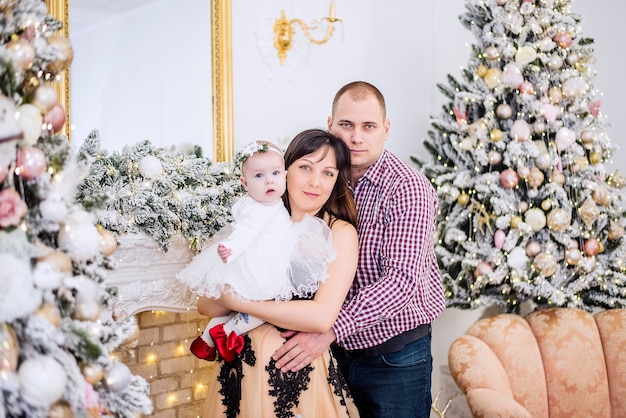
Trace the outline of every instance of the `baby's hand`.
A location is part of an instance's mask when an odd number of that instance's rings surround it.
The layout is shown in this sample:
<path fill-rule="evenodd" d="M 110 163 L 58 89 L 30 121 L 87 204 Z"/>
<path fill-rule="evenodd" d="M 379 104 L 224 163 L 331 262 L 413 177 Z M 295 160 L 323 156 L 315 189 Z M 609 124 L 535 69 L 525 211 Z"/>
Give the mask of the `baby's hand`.
<path fill-rule="evenodd" d="M 231 250 L 227 247 L 221 243 L 219 243 L 217 249 L 218 254 L 223 262 L 226 263 L 231 254 Z"/>

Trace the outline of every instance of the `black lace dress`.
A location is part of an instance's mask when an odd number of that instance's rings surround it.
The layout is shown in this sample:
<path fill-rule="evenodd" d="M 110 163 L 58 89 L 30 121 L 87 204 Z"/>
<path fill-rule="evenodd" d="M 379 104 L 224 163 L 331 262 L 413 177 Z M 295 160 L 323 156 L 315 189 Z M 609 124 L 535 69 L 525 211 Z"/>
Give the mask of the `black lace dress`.
<path fill-rule="evenodd" d="M 311 418 L 358 417 L 358 412 L 353 402 L 345 381 L 339 370 L 330 350 L 316 359 L 307 367 L 296 373 L 283 373 L 276 368 L 271 356 L 285 341 L 275 327 L 269 324 L 265 324 L 249 332 L 245 337 L 245 347 L 237 359 L 231 363 L 220 361 L 215 362 L 208 380 L 208 393 L 205 418 L 222 417 L 279 418 L 296 417 Z"/>

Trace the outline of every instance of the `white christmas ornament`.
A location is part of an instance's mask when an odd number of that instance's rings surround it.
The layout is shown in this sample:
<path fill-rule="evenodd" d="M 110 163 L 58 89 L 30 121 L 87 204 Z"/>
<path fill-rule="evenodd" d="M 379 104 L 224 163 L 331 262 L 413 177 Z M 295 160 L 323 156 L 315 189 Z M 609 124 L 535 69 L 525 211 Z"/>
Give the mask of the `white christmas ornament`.
<path fill-rule="evenodd" d="M 107 371 L 105 379 L 106 386 L 113 392 L 118 392 L 123 390 L 129 385 L 130 381 L 131 373 L 128 367 L 123 363 L 118 362 L 114 362 L 109 370 Z"/>
<path fill-rule="evenodd" d="M 139 162 L 139 170 L 142 176 L 146 178 L 152 179 L 157 177 L 161 175 L 162 170 L 162 166 L 160 161 L 156 156 L 149 155 L 142 158 Z"/>
<path fill-rule="evenodd" d="M 576 134 L 570 129 L 565 127 L 561 127 L 556 134 L 556 138 L 557 150 L 562 151 L 570 147 L 574 143 L 576 139 Z"/>
<path fill-rule="evenodd" d="M 562 90 L 563 95 L 567 97 L 580 97 L 586 93 L 588 86 L 584 79 L 580 77 L 573 77 L 568 79 L 563 83 Z"/>
<path fill-rule="evenodd" d="M 545 214 L 542 209 L 536 208 L 531 208 L 525 213 L 524 218 L 524 222 L 530 226 L 533 231 L 538 231 L 544 228 L 547 222 Z"/>
<path fill-rule="evenodd" d="M 63 198 L 60 194 L 55 192 L 51 192 L 40 204 L 39 208 L 42 216 L 46 220 L 59 223 L 66 219 L 68 213 L 68 209 Z"/>
<path fill-rule="evenodd" d="M 20 146 L 34 146 L 41 134 L 43 122 L 43 117 L 39 108 L 31 104 L 23 104 L 17 110 L 17 123 L 22 130 L 24 136 Z"/>
<path fill-rule="evenodd" d="M 51 263 L 47 262 L 38 262 L 33 272 L 34 282 L 37 287 L 41 289 L 56 289 L 60 287 L 63 282 L 64 274 L 57 269 Z"/>
<path fill-rule="evenodd" d="M 524 78 L 519 64 L 511 63 L 505 66 L 502 75 L 501 80 L 502 84 L 513 88 L 517 88 L 524 82 Z"/>
<path fill-rule="evenodd" d="M 53 358 L 48 356 L 40 356 L 27 359 L 20 365 L 18 372 L 20 387 L 20 393 L 24 400 L 33 406 L 44 407 L 48 407 L 61 398 L 67 383 L 67 375 L 61 364 Z"/>
<path fill-rule="evenodd" d="M 81 210 L 71 213 L 69 218 L 61 229 L 58 234 L 58 240 L 59 248 L 67 252 L 72 259 L 82 262 L 92 259 L 100 252 L 100 235 L 95 225 L 92 223 L 88 213 Z"/>
<path fill-rule="evenodd" d="M 532 62 L 537 58 L 537 54 L 534 48 L 529 46 L 523 46 L 517 50 L 515 57 L 516 62 L 522 65 L 526 65 Z"/>
<path fill-rule="evenodd" d="M 512 125 L 510 131 L 511 137 L 519 141 L 525 141 L 529 139 L 531 134 L 531 130 L 530 126 L 526 121 L 522 119 L 517 119 Z"/>
<path fill-rule="evenodd" d="M 507 259 L 507 263 L 511 269 L 519 269 L 523 268 L 528 260 L 524 249 L 520 247 L 515 247 L 509 254 Z"/>

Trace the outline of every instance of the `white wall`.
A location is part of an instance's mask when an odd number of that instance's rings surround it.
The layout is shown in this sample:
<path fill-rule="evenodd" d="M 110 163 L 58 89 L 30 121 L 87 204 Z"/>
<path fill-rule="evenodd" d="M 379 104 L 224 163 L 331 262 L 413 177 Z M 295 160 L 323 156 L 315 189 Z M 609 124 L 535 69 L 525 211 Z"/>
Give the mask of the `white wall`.
<path fill-rule="evenodd" d="M 290 17 L 298 17 L 308 22 L 328 14 L 328 1 L 286 0 L 233 0 L 233 41 L 235 132 L 235 149 L 254 139 L 262 138 L 279 142 L 306 128 L 324 127 L 334 93 L 343 84 L 358 79 L 369 81 L 378 86 L 386 97 L 392 126 L 387 147 L 407 162 L 412 154 L 423 155 L 422 141 L 427 137 L 430 115 L 438 112 L 445 99 L 437 90 L 436 83 L 445 82 L 448 73 L 459 77 L 461 67 L 467 64 L 473 36 L 457 20 L 464 11 L 464 0 L 431 1 L 397 0 L 386 2 L 371 0 L 337 0 L 336 15 L 343 21 L 334 37 L 325 45 L 311 46 L 298 35 L 299 41 L 282 68 L 273 50 L 271 27 L 284 7 Z M 208 0 L 180 0 L 174 3 L 193 11 L 189 20 L 175 19 L 165 0 L 159 0 L 126 18 L 104 22 L 96 29 L 71 35 L 76 57 L 72 69 L 72 123 L 76 126 L 74 138 L 82 139 L 93 126 L 101 129 L 105 148 L 117 149 L 145 138 L 165 146 L 177 141 L 191 141 L 205 146 L 205 155 L 210 155 L 210 102 L 203 79 L 191 81 L 190 74 L 210 75 L 208 24 Z M 583 34 L 596 39 L 596 87 L 604 92 L 602 110 L 613 124 L 609 131 L 615 145 L 621 145 L 623 128 L 619 123 L 622 97 L 626 97 L 626 85 L 622 77 L 626 56 L 621 26 L 626 4 L 609 0 L 576 0 L 572 10 L 583 15 Z M 434 323 L 433 352 L 434 357 L 433 392 L 442 387 L 439 368 L 447 363 L 447 349 L 451 342 L 480 316 L 481 312 L 449 309 Z M 127 77 L 128 73 L 141 72 L 143 68 L 152 68 L 139 83 L 126 82 L 122 87 L 113 85 L 113 80 Z M 158 28 L 150 28 L 141 21 L 159 5 L 169 11 L 155 21 L 160 22 Z M 155 47 L 159 53 L 157 61 L 141 62 L 142 51 Z M 617 153 L 615 167 L 626 173 L 626 158 L 623 150 Z M 115 45 L 95 41 L 95 31 L 120 41 Z M 160 39 L 157 46 L 147 46 L 150 38 Z M 103 103 L 114 104 L 113 110 L 103 110 Z M 174 95 L 161 97 L 167 90 Z M 124 115 L 133 115 L 127 122 Z"/>

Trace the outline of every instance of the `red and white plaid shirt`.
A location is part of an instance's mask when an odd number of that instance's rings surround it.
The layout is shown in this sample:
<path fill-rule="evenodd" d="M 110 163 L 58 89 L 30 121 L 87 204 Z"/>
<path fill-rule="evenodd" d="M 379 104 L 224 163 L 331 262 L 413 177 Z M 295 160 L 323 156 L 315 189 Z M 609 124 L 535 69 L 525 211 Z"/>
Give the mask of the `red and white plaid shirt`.
<path fill-rule="evenodd" d="M 340 343 L 349 350 L 373 347 L 401 333 L 432 322 L 446 308 L 441 277 L 434 249 L 434 234 L 439 204 L 436 192 L 425 176 L 385 150 L 381 156 L 363 175 L 352 190 L 355 198 L 358 212 L 359 260 L 355 279 L 333 328 Z"/>

